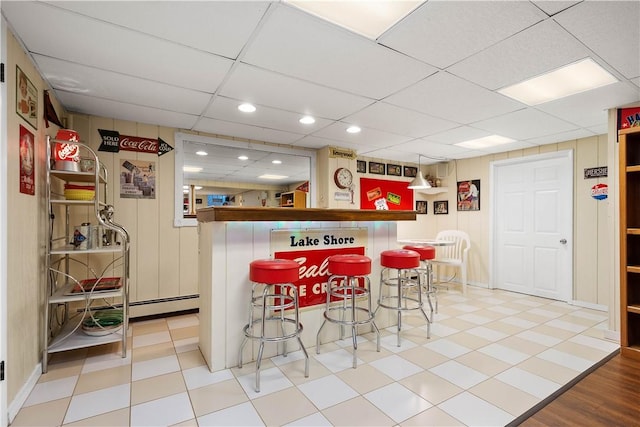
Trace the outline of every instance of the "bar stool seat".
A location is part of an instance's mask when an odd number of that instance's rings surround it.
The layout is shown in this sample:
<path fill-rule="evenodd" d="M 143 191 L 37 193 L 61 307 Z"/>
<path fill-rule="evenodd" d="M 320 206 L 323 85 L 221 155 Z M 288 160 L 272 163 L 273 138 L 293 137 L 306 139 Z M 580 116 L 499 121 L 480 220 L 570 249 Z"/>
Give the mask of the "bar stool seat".
<path fill-rule="evenodd" d="M 422 276 L 419 271 L 420 265 L 420 253 L 412 250 L 403 249 L 385 250 L 380 255 L 381 262 L 380 287 L 377 310 L 381 308 L 397 311 L 397 346 L 400 347 L 400 334 L 402 327 L 402 313 L 406 311 L 419 310 L 426 320 L 427 324 L 427 337 L 430 338 L 430 319 L 424 311 L 422 296 Z M 411 291 L 415 291 L 416 296 L 411 295 Z"/>
<path fill-rule="evenodd" d="M 424 245 L 404 245 L 403 249 L 408 250 L 412 250 L 419 253 L 422 266 L 420 270 L 423 274 L 423 290 L 427 296 L 429 306 L 431 311 L 430 316 L 431 321 L 433 321 L 433 311 L 434 313 L 433 305 L 431 301 L 431 296 L 433 296 L 435 300 L 435 312 L 437 313 L 438 309 L 437 290 L 433 283 L 433 272 L 431 260 L 435 259 L 436 255 L 436 249 L 434 246 Z"/>
<path fill-rule="evenodd" d="M 244 326 L 243 331 L 245 337 L 240 347 L 238 367 L 242 369 L 242 362 L 243 350 L 249 339 L 256 340 L 260 342 L 256 364 L 256 392 L 260 392 L 260 369 L 265 342 L 283 342 L 283 355 L 287 355 L 286 346 L 286 340 L 297 339 L 305 357 L 305 377 L 309 376 L 309 357 L 300 337 L 303 327 L 299 320 L 299 303 L 297 287 L 293 283 L 299 280 L 299 265 L 295 261 L 282 259 L 262 259 L 250 262 L 250 272 L 249 277 L 252 284 L 248 323 Z M 266 325 L 271 322 L 278 323 L 277 327 L 267 329 Z M 285 314 L 285 310 L 292 310 L 293 314 Z"/>
<path fill-rule="evenodd" d="M 340 325 L 340 339 L 344 339 L 344 326 L 351 326 L 352 330 L 353 352 L 353 368 L 357 368 L 357 326 L 366 324 L 370 324 L 377 334 L 377 351 L 380 351 L 380 334 L 374 320 L 375 315 L 372 309 L 369 275 L 371 271 L 371 259 L 363 255 L 351 254 L 340 254 L 328 257 L 328 270 L 331 275 L 328 280 L 327 291 L 327 296 L 323 322 L 317 333 L 316 342 L 316 354 L 320 353 L 320 334 L 327 321 Z M 367 306 L 357 306 L 357 300 L 366 298 Z M 332 305 L 332 301 L 342 301 L 342 305 L 336 304 Z M 334 316 L 335 311 L 339 312 L 340 317 Z M 362 281 L 364 286 L 359 286 Z"/>

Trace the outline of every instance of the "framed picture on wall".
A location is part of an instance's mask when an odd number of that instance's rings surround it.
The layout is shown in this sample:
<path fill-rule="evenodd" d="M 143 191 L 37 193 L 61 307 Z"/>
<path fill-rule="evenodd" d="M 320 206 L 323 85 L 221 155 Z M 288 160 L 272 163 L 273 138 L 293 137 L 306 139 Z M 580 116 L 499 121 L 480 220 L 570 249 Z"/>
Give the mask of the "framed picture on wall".
<path fill-rule="evenodd" d="M 461 181 L 457 182 L 457 211 L 480 211 L 480 180 L 469 180 L 467 181 Z"/>
<path fill-rule="evenodd" d="M 387 164 L 386 166 L 387 170 L 387 174 L 393 176 L 402 176 L 402 169 L 400 165 L 391 164 Z"/>
<path fill-rule="evenodd" d="M 357 172 L 360 173 L 366 173 L 367 168 L 366 161 L 357 160 Z"/>
<path fill-rule="evenodd" d="M 36 88 L 24 72 L 16 64 L 16 79 L 17 83 L 16 88 L 16 113 L 21 117 L 35 129 L 37 130 L 38 104 L 38 94 Z"/>
<path fill-rule="evenodd" d="M 417 169 L 416 167 L 404 166 L 404 176 L 407 177 L 416 177 L 417 173 Z"/>
<path fill-rule="evenodd" d="M 418 214 L 427 214 L 427 201 L 420 200 L 416 200 L 415 205 L 415 210 L 416 210 Z"/>
<path fill-rule="evenodd" d="M 448 201 L 434 201 L 433 204 L 434 215 L 448 214 Z"/>
<path fill-rule="evenodd" d="M 369 173 L 374 174 L 384 175 L 385 173 L 385 164 L 383 163 L 374 162 L 370 161 L 369 164 Z"/>

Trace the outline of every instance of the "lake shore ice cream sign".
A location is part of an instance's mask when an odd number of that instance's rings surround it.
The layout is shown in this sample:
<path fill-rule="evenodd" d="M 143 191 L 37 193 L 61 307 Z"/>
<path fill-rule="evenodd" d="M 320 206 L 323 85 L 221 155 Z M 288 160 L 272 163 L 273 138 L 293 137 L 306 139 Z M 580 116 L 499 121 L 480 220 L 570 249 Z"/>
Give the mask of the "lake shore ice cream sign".
<path fill-rule="evenodd" d="M 300 278 L 295 284 L 298 290 L 300 308 L 324 304 L 326 300 L 327 285 L 330 274 L 328 268 L 328 258 L 333 255 L 344 254 L 352 254 L 365 255 L 367 246 L 368 232 L 367 228 L 341 228 L 337 229 L 271 230 L 271 250 L 273 258 L 295 260 L 300 266 L 299 274 Z M 363 286 L 362 280 L 359 285 Z"/>

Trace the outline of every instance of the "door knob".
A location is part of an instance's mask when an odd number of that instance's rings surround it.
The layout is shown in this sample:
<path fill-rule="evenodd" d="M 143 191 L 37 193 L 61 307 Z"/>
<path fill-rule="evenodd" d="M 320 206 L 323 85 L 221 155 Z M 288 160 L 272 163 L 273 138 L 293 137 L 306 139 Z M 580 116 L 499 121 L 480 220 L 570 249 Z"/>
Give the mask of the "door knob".
<path fill-rule="evenodd" d="M 566 244 L 567 242 L 567 240 L 563 238 L 563 239 L 560 240 L 561 245 L 562 244 Z"/>

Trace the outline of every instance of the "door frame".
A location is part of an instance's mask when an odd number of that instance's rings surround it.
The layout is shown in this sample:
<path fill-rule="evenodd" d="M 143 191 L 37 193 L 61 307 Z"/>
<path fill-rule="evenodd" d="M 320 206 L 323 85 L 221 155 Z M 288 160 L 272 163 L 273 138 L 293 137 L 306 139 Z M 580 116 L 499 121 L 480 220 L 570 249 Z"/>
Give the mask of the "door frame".
<path fill-rule="evenodd" d="M 0 361 L 5 361 L 5 380 L 0 382 L 0 427 L 6 427 L 8 423 L 7 396 L 7 382 L 8 370 L 6 365 L 7 333 L 7 320 L 6 316 L 7 310 L 7 216 L 7 158 L 8 154 L 7 143 L 7 77 L 8 73 L 6 36 L 5 32 L 7 27 L 4 18 L 0 17 L 0 60 L 5 66 L 5 82 L 0 84 Z"/>
<path fill-rule="evenodd" d="M 574 165 L 573 150 L 570 149 L 509 159 L 494 161 L 490 163 L 490 172 L 489 194 L 491 211 L 489 229 L 490 229 L 489 250 L 489 288 L 492 289 L 498 288 L 495 282 L 497 268 L 496 263 L 497 257 L 496 252 L 499 248 L 495 244 L 497 237 L 498 228 L 495 226 L 496 222 L 497 203 L 496 190 L 496 170 L 500 167 L 509 166 L 553 159 L 565 159 L 571 170 L 571 184 L 569 187 L 569 197 L 571 201 L 571 206 L 570 225 L 567 234 L 569 242 L 568 248 L 571 262 L 571 266 L 568 280 L 570 289 L 566 290 L 566 302 L 573 301 L 575 292 L 574 285 L 574 274 L 575 264 L 573 240 L 575 222 L 574 199 L 575 171 Z"/>

